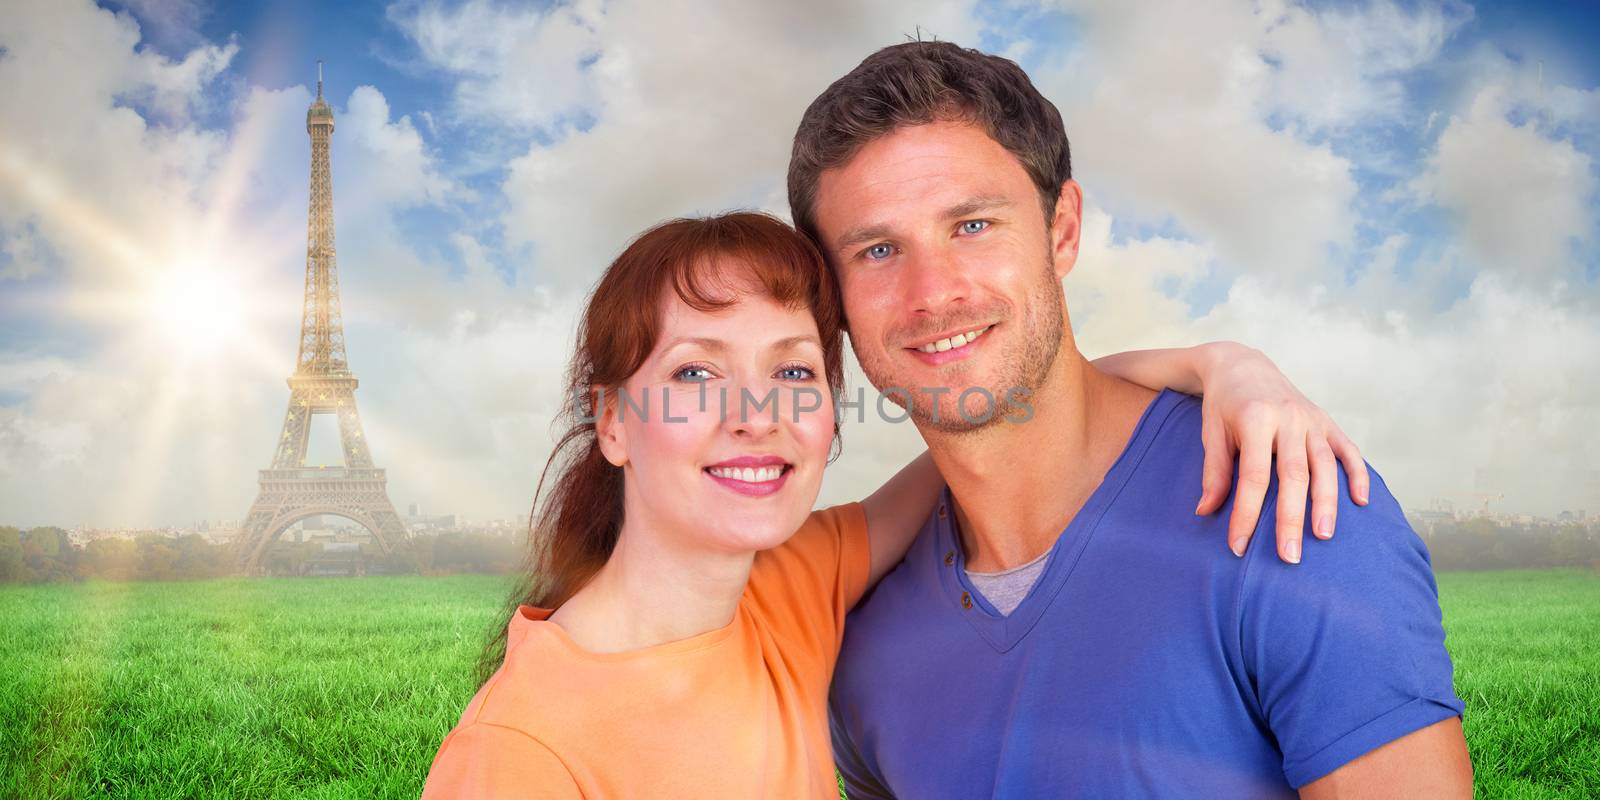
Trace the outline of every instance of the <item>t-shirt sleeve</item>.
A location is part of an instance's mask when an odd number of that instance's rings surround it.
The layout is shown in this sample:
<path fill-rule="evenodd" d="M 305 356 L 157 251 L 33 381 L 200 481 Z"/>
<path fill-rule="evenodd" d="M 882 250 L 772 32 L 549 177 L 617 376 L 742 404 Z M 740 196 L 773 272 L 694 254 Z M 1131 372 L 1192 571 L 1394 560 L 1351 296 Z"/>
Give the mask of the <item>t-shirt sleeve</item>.
<path fill-rule="evenodd" d="M 853 800 L 870 800 L 874 798 L 892 799 L 893 795 L 882 783 L 869 766 L 852 738 L 833 701 L 830 698 L 829 715 L 831 743 L 834 761 L 847 797 Z"/>
<path fill-rule="evenodd" d="M 1275 549 L 1275 491 L 1269 494 L 1250 548 L 1240 600 L 1241 657 L 1262 713 L 1283 754 L 1283 771 L 1290 784 L 1298 789 L 1361 755 L 1415 731 L 1462 713 L 1463 705 L 1454 692 L 1437 591 L 1428 552 L 1377 473 L 1369 469 L 1372 483 L 1368 507 L 1356 507 L 1350 500 L 1341 470 L 1336 536 L 1330 541 L 1314 540 L 1307 525 L 1303 563 L 1290 566 L 1279 561 Z"/>
<path fill-rule="evenodd" d="M 542 800 L 564 800 L 582 798 L 582 794 L 571 774 L 557 756 L 538 740 L 519 730 L 495 724 L 473 722 L 457 728 L 447 736 L 433 762 L 422 793 L 423 800 L 443 800 L 447 798 L 481 798 L 487 800 L 502 798 L 538 798 Z"/>
<path fill-rule="evenodd" d="M 859 502 L 813 511 L 790 539 L 776 547 L 758 554 L 750 578 L 750 593 L 778 631 L 801 637 L 821 652 L 836 654 L 842 636 L 845 613 L 865 594 L 870 568 L 870 553 L 864 509 Z"/>

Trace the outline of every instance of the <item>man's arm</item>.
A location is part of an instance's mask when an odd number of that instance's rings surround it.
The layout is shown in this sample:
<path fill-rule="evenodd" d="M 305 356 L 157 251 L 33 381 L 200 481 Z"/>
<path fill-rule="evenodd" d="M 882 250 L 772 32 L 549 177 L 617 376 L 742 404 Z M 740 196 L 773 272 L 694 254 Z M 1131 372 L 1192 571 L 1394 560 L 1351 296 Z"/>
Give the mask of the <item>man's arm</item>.
<path fill-rule="evenodd" d="M 1305 800 L 1386 797 L 1472 798 L 1473 774 L 1460 718 L 1452 717 L 1404 736 L 1354 759 L 1325 776 L 1302 787 L 1299 795 Z"/>
<path fill-rule="evenodd" d="M 937 501 L 944 482 L 930 454 L 926 450 L 862 502 L 867 522 L 870 553 L 869 587 L 873 586 L 902 559 Z"/>

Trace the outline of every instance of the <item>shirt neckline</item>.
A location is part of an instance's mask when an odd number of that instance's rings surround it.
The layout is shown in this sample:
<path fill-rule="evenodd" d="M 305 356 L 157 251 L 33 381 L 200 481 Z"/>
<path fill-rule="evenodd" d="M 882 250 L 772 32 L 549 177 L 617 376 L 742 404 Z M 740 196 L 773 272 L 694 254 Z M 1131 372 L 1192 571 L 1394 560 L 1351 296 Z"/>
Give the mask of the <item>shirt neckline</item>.
<path fill-rule="evenodd" d="M 682 639 L 627 651 L 604 653 L 588 650 L 579 645 L 562 626 L 547 619 L 555 610 L 525 605 L 519 606 L 511 624 L 515 627 L 526 626 L 527 636 L 538 635 L 553 641 L 565 651 L 582 660 L 596 662 L 628 662 L 684 654 L 711 648 L 728 639 L 740 624 L 745 612 L 744 603 L 742 598 L 731 621 L 724 626 Z"/>
<path fill-rule="evenodd" d="M 931 549 L 941 588 L 949 603 L 948 608 L 966 620 L 996 651 L 1007 652 L 1018 644 L 1033 628 L 1071 576 L 1100 521 L 1148 451 L 1169 414 L 1179 406 L 1180 394 L 1165 388 L 1147 404 L 1126 445 L 1101 482 L 1045 554 L 1050 559 L 1029 592 L 1008 616 L 1000 614 L 971 582 L 966 572 L 964 555 L 955 528 L 952 499 L 948 485 L 943 488 L 933 518 L 937 547 Z"/>

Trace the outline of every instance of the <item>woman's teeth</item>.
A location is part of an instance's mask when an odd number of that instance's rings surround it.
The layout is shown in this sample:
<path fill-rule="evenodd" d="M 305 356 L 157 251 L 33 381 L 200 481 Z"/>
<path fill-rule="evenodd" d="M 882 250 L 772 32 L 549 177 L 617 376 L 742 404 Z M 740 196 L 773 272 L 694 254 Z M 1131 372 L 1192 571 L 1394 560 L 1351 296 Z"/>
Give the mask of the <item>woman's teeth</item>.
<path fill-rule="evenodd" d="M 734 468 L 714 467 L 707 469 L 711 474 L 718 477 L 753 483 L 769 482 L 777 479 L 782 473 L 784 467 L 778 466 L 773 467 L 751 468 Z"/>
<path fill-rule="evenodd" d="M 990 326 L 984 326 L 983 328 L 977 329 L 924 345 L 919 348 L 924 353 L 944 352 L 953 349 L 959 349 L 967 345 L 988 330 Z"/>

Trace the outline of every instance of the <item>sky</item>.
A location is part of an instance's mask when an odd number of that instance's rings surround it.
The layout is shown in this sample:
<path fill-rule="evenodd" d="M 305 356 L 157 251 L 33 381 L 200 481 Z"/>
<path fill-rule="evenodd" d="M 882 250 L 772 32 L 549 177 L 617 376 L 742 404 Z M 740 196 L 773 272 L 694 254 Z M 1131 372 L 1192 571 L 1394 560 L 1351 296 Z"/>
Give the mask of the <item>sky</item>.
<path fill-rule="evenodd" d="M 526 515 L 550 439 L 576 311 L 603 268 L 632 235 L 665 218 L 753 207 L 788 217 L 783 181 L 793 131 L 808 101 L 873 50 L 920 34 L 1014 58 L 1063 113 L 1087 207 L 1083 251 L 1065 286 L 1078 345 L 1087 355 L 1233 339 L 1260 349 L 1347 431 L 1403 505 L 1553 514 L 1570 509 L 1600 514 L 1600 55 L 1600 11 L 1592 3 L 1190 2 L 749 2 L 377 3 L 19 0 L 0 25 L 0 525 L 174 526 L 243 518 L 283 423 L 303 289 L 309 145 L 303 124 L 321 58 L 336 119 L 332 171 L 346 343 L 368 441 L 397 507 L 483 519 Z M 922 449 L 912 426 L 848 422 L 842 458 L 828 469 L 820 502 L 853 500 Z M 313 430 L 312 461 L 337 458 L 337 447 Z"/>

